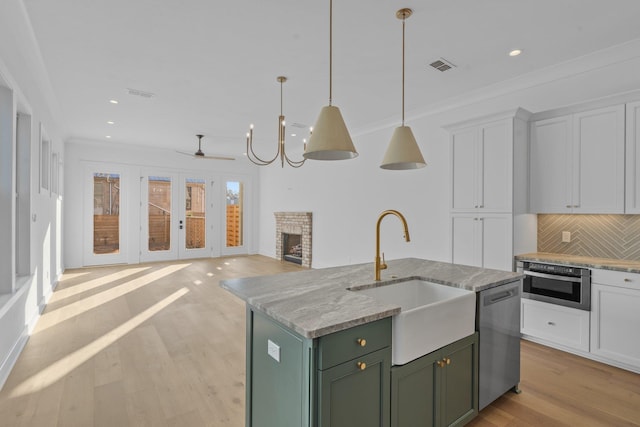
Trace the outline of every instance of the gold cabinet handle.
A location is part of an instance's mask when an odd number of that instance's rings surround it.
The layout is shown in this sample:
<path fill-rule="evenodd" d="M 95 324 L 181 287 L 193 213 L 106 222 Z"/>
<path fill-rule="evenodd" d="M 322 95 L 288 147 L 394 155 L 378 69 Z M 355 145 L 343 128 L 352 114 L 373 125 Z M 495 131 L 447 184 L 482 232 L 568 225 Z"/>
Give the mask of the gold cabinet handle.
<path fill-rule="evenodd" d="M 451 363 L 451 359 L 449 358 L 447 358 L 445 359 L 446 365 L 450 365 Z"/>
<path fill-rule="evenodd" d="M 367 343 L 366 339 L 362 338 L 359 338 L 358 337 L 357 342 L 361 347 L 365 347 Z"/>
<path fill-rule="evenodd" d="M 625 278 L 624 277 L 624 282 L 631 282 L 632 280 L 633 279 Z"/>
<path fill-rule="evenodd" d="M 438 367 L 442 368 L 443 366 L 444 368 L 445 364 L 443 360 L 439 360 L 435 363 L 437 363 Z"/>
<path fill-rule="evenodd" d="M 365 370 L 367 366 L 365 362 L 357 362 L 357 365 L 360 370 L 363 371 Z"/>

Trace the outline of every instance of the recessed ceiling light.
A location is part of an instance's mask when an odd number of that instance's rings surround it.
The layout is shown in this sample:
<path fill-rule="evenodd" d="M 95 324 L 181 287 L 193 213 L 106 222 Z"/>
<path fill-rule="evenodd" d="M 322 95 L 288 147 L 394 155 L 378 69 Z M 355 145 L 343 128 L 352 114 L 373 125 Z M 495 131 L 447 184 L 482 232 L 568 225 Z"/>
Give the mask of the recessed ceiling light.
<path fill-rule="evenodd" d="M 296 135 L 297 134 L 293 133 L 292 132 L 291 137 L 295 137 Z"/>
<path fill-rule="evenodd" d="M 107 124 L 112 125 L 116 122 L 113 121 L 107 121 Z"/>
<path fill-rule="evenodd" d="M 112 104 L 118 104 L 118 101 L 113 99 L 112 98 L 109 102 Z"/>
<path fill-rule="evenodd" d="M 519 49 L 515 49 L 509 52 L 509 56 L 514 57 L 520 55 L 522 52 L 523 51 Z"/>
<path fill-rule="evenodd" d="M 112 137 L 109 135 L 104 136 L 108 139 L 109 139 Z"/>

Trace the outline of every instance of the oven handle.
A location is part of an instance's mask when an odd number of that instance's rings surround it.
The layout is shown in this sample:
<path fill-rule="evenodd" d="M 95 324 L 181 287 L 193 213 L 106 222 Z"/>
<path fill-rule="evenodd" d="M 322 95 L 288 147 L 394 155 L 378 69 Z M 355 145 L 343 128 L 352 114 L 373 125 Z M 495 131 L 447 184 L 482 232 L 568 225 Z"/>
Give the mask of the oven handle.
<path fill-rule="evenodd" d="M 555 275 L 536 272 L 531 271 L 527 270 L 525 270 L 522 272 L 526 275 L 533 276 L 537 277 L 563 281 L 581 283 L 582 279 L 578 277 L 572 277 Z"/>

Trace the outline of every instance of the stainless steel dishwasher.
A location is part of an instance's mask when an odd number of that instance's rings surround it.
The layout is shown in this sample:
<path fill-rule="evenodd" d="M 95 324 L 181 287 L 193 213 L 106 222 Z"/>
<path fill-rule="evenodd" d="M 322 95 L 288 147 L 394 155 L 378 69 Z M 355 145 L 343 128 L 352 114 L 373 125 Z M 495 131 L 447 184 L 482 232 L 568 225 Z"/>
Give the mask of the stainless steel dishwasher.
<path fill-rule="evenodd" d="M 516 281 L 480 292 L 477 301 L 477 325 L 479 332 L 479 409 L 481 410 L 510 389 L 517 393 L 520 392 L 518 386 L 520 379 L 520 309 L 521 281 Z"/>

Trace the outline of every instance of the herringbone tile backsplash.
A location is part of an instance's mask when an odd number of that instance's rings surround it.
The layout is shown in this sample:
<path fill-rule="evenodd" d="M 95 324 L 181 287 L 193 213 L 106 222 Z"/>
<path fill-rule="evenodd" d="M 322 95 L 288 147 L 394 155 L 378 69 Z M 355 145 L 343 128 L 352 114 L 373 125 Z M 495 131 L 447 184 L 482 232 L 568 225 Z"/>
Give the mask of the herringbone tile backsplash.
<path fill-rule="evenodd" d="M 640 215 L 540 215 L 538 217 L 538 251 L 565 254 L 629 260 L 640 260 Z M 569 231 L 571 235 L 571 243 L 562 243 L 562 231 Z"/>

